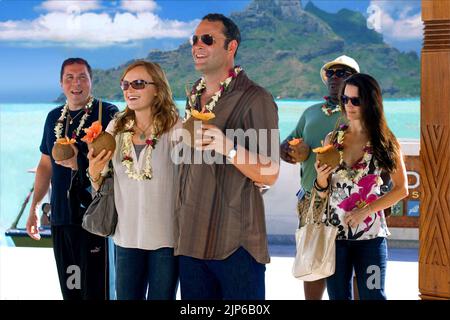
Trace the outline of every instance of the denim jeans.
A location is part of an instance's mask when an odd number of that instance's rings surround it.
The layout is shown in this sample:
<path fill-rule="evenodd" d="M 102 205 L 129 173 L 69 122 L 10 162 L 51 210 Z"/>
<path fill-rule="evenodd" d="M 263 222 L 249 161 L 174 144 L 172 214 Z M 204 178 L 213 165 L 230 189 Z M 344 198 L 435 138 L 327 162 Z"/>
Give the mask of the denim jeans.
<path fill-rule="evenodd" d="M 116 246 L 116 287 L 118 300 L 175 300 L 178 283 L 178 257 L 175 257 L 173 248 L 162 248 L 155 250 L 147 250 L 132 248 L 127 248 Z"/>
<path fill-rule="evenodd" d="M 359 299 L 364 300 L 386 300 L 385 289 L 385 280 L 387 260 L 387 242 L 385 237 L 378 237 L 373 239 L 353 241 L 345 240 L 336 240 L 336 269 L 334 275 L 327 278 L 327 289 L 330 300 L 352 300 L 352 282 L 353 268 L 355 272 L 358 288 Z"/>
<path fill-rule="evenodd" d="M 257 262 L 244 248 L 241 247 L 224 260 L 205 260 L 184 256 L 180 256 L 180 274 L 181 296 L 182 300 L 265 300 L 265 265 Z"/>

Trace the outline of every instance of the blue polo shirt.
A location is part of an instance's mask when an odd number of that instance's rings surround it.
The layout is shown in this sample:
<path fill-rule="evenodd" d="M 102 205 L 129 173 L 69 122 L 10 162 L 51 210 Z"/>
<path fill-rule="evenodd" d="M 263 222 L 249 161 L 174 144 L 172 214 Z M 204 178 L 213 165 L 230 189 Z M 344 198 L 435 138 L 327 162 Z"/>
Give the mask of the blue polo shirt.
<path fill-rule="evenodd" d="M 87 144 L 80 139 L 86 134 L 81 130 L 76 143 L 78 150 L 78 171 L 73 171 L 70 169 L 56 164 L 51 154 L 52 149 L 56 138 L 54 130 L 57 121 L 61 115 L 63 106 L 60 106 L 50 111 L 46 119 L 40 149 L 41 153 L 50 156 L 52 165 L 52 170 L 51 185 L 52 189 L 51 196 L 51 221 L 52 225 L 81 225 L 82 217 L 86 208 L 89 204 L 91 200 L 90 189 L 90 184 L 86 176 L 85 171 L 88 165 L 87 155 L 88 151 Z M 118 111 L 118 109 L 115 105 L 102 101 L 102 125 L 105 130 L 109 122 Z M 94 99 L 93 105 L 83 127 L 88 128 L 93 122 L 98 120 L 98 100 Z M 77 115 L 80 111 L 69 111 L 72 118 L 74 118 L 73 123 L 69 125 L 68 136 L 70 137 L 74 131 L 78 128 L 82 115 Z M 73 190 L 73 194 L 69 196 L 69 190 Z M 64 119 L 63 136 L 66 122 Z"/>

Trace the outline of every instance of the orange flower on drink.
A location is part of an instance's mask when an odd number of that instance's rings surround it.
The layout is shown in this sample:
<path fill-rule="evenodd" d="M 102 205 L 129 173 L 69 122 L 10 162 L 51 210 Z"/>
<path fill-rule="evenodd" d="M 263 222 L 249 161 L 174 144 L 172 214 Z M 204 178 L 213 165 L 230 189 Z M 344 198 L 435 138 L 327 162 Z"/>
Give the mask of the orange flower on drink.
<path fill-rule="evenodd" d="M 289 145 L 293 146 L 298 145 L 301 141 L 302 143 L 302 139 L 300 138 L 295 138 L 293 139 L 289 141 L 288 140 Z"/>
<path fill-rule="evenodd" d="M 312 151 L 315 153 L 319 153 L 320 154 L 325 153 L 330 150 L 330 149 L 334 147 L 332 146 L 334 145 L 331 144 L 321 147 L 314 148 Z"/>
<path fill-rule="evenodd" d="M 87 143 L 91 143 L 101 134 L 102 130 L 102 126 L 99 121 L 96 121 L 92 123 L 92 125 L 88 128 L 82 130 L 84 130 L 86 134 L 81 140 Z"/>
<path fill-rule="evenodd" d="M 66 145 L 73 144 L 77 141 L 76 140 L 72 138 L 73 139 L 69 139 L 68 137 L 64 137 L 62 138 L 58 138 L 56 141 L 57 144 Z"/>
<path fill-rule="evenodd" d="M 212 112 L 208 112 L 202 113 L 194 109 L 191 111 L 191 115 L 195 118 L 203 121 L 207 121 L 212 119 L 215 118 L 215 114 Z"/>

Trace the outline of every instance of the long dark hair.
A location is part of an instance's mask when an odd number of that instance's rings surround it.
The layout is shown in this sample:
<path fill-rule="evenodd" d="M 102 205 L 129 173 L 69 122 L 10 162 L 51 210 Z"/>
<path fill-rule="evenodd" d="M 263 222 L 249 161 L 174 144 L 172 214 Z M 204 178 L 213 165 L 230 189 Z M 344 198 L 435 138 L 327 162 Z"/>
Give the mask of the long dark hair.
<path fill-rule="evenodd" d="M 359 95 L 362 121 L 363 126 L 367 129 L 373 150 L 373 155 L 378 162 L 380 167 L 391 173 L 395 171 L 398 164 L 398 160 L 400 152 L 400 146 L 392 131 L 388 128 L 383 109 L 383 105 L 381 88 L 376 80 L 368 74 L 358 73 L 351 76 L 344 81 L 341 89 L 340 98 L 344 93 L 346 85 L 352 85 L 358 88 Z M 340 101 L 345 114 L 345 105 Z"/>

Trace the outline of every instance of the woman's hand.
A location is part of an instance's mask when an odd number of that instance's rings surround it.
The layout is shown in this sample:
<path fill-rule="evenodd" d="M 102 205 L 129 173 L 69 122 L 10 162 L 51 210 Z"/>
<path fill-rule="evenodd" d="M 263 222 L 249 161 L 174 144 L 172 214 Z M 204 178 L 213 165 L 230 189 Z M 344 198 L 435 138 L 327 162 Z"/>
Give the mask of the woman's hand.
<path fill-rule="evenodd" d="M 105 149 L 104 149 L 96 156 L 94 158 L 93 153 L 93 148 L 90 148 L 87 157 L 89 161 L 89 169 L 88 167 L 90 177 L 95 181 L 99 179 L 102 171 L 107 163 L 111 160 L 112 156 L 112 151 L 108 151 L 107 153 Z"/>
<path fill-rule="evenodd" d="M 333 168 L 325 164 L 321 165 L 320 166 L 320 161 L 316 161 L 314 165 L 317 173 L 317 181 L 318 187 L 325 188 L 328 186 L 328 179 L 329 177 L 338 167 Z"/>
<path fill-rule="evenodd" d="M 371 206 L 367 206 L 363 208 L 357 208 L 349 212 L 346 212 L 344 218 L 344 223 L 348 225 L 353 228 L 357 227 L 360 224 L 364 221 L 371 212 L 370 207 Z"/>

